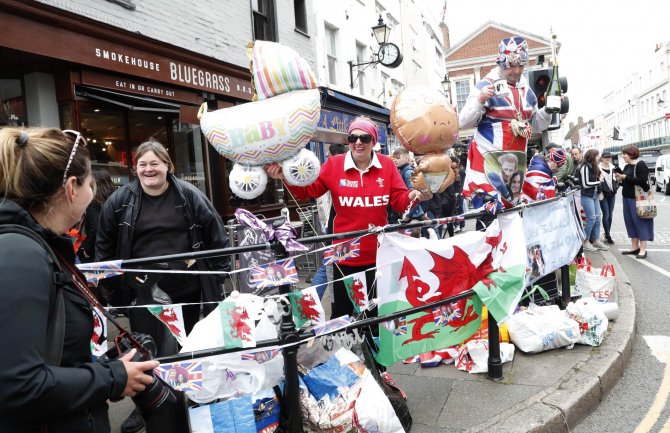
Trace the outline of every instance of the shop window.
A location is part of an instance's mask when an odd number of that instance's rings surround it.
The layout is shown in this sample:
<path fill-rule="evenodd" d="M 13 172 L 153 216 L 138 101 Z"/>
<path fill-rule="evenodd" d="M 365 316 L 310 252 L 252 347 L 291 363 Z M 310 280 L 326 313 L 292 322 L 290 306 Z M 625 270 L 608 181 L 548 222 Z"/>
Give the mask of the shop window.
<path fill-rule="evenodd" d="M 23 94 L 22 83 L 20 79 L 0 79 L 0 126 L 27 126 L 27 121 L 25 107 L 25 99 Z"/>
<path fill-rule="evenodd" d="M 172 122 L 172 128 L 174 155 L 175 175 L 181 179 L 190 182 L 204 193 L 207 194 L 203 149 L 203 145 L 201 131 L 199 125 L 193 125 L 186 123 L 180 123 L 176 118 Z"/>
<path fill-rule="evenodd" d="M 274 0 L 252 0 L 252 12 L 254 39 L 255 40 L 277 41 L 276 22 L 275 4 Z"/>
<path fill-rule="evenodd" d="M 307 19 L 307 15 L 306 0 L 294 0 L 294 5 L 295 25 L 296 29 L 306 34 L 308 33 Z"/>

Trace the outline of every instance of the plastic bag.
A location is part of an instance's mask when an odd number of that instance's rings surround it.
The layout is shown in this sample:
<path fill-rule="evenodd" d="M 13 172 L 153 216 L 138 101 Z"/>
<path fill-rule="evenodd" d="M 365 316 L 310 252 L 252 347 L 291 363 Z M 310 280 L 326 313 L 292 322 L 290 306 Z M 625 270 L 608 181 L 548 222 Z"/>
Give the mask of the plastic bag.
<path fill-rule="evenodd" d="M 587 259 L 585 264 L 578 265 L 575 280 L 575 295 L 580 295 L 584 297 L 591 297 L 599 301 L 608 302 L 612 299 L 616 282 L 614 266 L 610 264 L 605 264 L 602 269 L 592 268 L 590 261 Z"/>
<path fill-rule="evenodd" d="M 355 354 L 342 347 L 326 363 L 314 369 L 306 375 L 300 385 L 301 407 L 306 430 L 320 432 L 360 432 L 401 433 L 405 432 L 391 404 L 372 374 Z M 321 398 L 317 400 L 311 390 L 315 391 Z M 349 369 L 351 373 L 342 374 L 342 369 Z M 337 379 L 338 374 L 344 376 Z"/>
<path fill-rule="evenodd" d="M 488 372 L 488 367 L 489 345 L 487 340 L 475 339 L 463 344 L 459 349 L 458 356 L 455 365 L 457 369 L 473 373 L 484 373 Z M 500 356 L 502 363 L 513 361 L 515 348 L 514 345 L 507 343 L 500 343 Z"/>
<path fill-rule="evenodd" d="M 531 304 L 529 308 L 512 316 L 507 322 L 511 342 L 522 351 L 528 353 L 534 353 L 572 345 L 580 340 L 579 325 L 562 311 L 556 305 L 539 307 Z"/>
<path fill-rule="evenodd" d="M 567 315 L 578 323 L 581 336 L 577 343 L 594 346 L 599 346 L 603 341 L 607 333 L 608 324 L 608 320 L 604 313 L 599 307 L 594 299 L 588 298 L 584 298 L 568 304 L 566 311 Z"/>

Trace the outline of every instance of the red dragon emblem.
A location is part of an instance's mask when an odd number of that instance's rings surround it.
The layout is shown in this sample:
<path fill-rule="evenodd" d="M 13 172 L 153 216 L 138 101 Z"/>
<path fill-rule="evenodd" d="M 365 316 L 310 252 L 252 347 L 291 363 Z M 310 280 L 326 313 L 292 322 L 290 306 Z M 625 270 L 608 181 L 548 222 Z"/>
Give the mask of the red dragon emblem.
<path fill-rule="evenodd" d="M 178 320 L 177 314 L 175 313 L 173 308 L 167 308 L 162 310 L 158 317 L 161 321 L 167 325 L 172 333 L 177 336 L 181 336 L 181 332 L 178 326 L 174 325 Z"/>
<path fill-rule="evenodd" d="M 438 290 L 428 297 L 430 290 L 429 285 L 420 279 L 417 271 L 413 264 L 405 256 L 400 278 L 407 278 L 406 297 L 412 306 L 418 306 L 456 295 L 470 289 L 481 280 L 489 288 L 496 283 L 487 277 L 493 270 L 491 253 L 487 256 L 483 263 L 477 267 L 472 263 L 467 253 L 455 245 L 453 257 L 448 259 L 428 250 L 428 252 L 434 261 L 434 265 L 431 271 L 439 280 Z M 449 325 L 454 328 L 460 328 L 477 319 L 478 315 L 472 305 L 467 306 L 467 299 L 461 299 L 453 304 L 455 309 L 462 311 L 460 317 L 450 320 Z M 425 324 L 433 322 L 433 316 L 431 312 L 426 312 L 425 314 L 410 321 L 413 325 L 411 338 L 405 341 L 402 345 L 432 337 L 438 330 L 423 333 L 422 329 Z M 491 238 L 492 243 L 497 244 L 501 238 Z"/>
<path fill-rule="evenodd" d="M 249 316 L 248 312 L 245 307 L 241 306 L 237 306 L 230 311 L 230 317 L 229 324 L 232 330 L 232 337 L 247 341 L 251 341 L 251 329 L 247 322 L 249 320 Z"/>
<path fill-rule="evenodd" d="M 352 283 L 349 287 L 351 294 L 352 299 L 355 304 L 360 307 L 364 307 L 367 295 L 364 291 L 364 286 L 360 279 L 354 278 Z"/>
<path fill-rule="evenodd" d="M 318 310 L 314 307 L 316 306 L 316 302 L 310 293 L 306 293 L 305 295 L 298 300 L 298 306 L 301 317 L 312 320 L 317 320 L 321 315 Z"/>

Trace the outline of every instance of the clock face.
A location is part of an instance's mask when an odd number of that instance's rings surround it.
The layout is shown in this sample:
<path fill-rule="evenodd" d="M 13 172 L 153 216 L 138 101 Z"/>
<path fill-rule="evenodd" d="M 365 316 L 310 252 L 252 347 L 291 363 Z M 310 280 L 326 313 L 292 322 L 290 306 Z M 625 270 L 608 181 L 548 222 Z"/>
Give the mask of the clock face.
<path fill-rule="evenodd" d="M 380 48 L 378 55 L 380 63 L 385 66 L 393 68 L 399 66 L 402 61 L 402 56 L 398 46 L 392 43 L 387 43 Z"/>

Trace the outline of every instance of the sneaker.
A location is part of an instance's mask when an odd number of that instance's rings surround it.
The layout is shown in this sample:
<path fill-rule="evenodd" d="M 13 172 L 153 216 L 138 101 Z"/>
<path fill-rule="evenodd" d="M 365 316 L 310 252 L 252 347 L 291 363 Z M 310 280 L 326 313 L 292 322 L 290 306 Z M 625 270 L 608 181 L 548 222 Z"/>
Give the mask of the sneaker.
<path fill-rule="evenodd" d="M 584 241 L 583 246 L 583 250 L 586 251 L 597 251 L 598 249 L 593 246 L 589 241 Z"/>
<path fill-rule="evenodd" d="M 131 413 L 125 421 L 121 425 L 120 429 L 122 433 L 134 433 L 138 432 L 143 429 L 145 424 L 143 419 L 136 409 L 131 412 Z"/>
<path fill-rule="evenodd" d="M 611 237 L 610 236 L 606 236 L 605 243 L 611 245 L 613 245 L 615 243 Z"/>
<path fill-rule="evenodd" d="M 592 241 L 592 246 L 599 250 L 609 250 L 609 247 L 606 245 L 601 242 L 603 241 L 597 240 L 593 242 Z"/>

